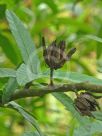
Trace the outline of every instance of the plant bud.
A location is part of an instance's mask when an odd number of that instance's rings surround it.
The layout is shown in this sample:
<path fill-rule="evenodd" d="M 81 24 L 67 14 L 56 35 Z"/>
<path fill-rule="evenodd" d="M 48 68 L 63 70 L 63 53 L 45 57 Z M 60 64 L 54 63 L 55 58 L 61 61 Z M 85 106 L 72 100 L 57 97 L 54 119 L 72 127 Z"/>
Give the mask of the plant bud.
<path fill-rule="evenodd" d="M 62 67 L 65 63 L 67 61 L 71 59 L 71 56 L 75 53 L 76 49 L 77 48 L 72 48 L 68 53 L 67 55 L 65 52 L 65 41 L 60 41 L 57 45 L 56 41 L 54 41 L 47 47 L 49 48 L 46 48 L 44 36 L 42 39 L 43 51 L 43 55 L 46 63 L 51 69 L 55 69 L 55 70 Z"/>

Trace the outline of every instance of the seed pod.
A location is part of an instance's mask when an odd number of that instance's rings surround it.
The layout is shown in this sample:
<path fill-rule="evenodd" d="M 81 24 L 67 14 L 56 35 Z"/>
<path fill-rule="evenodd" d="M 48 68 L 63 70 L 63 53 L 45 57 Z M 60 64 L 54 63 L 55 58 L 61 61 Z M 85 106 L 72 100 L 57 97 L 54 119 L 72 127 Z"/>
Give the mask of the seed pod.
<path fill-rule="evenodd" d="M 84 97 L 90 104 L 92 109 L 90 109 L 94 111 L 96 108 L 100 109 L 99 105 L 95 99 L 91 94 L 84 92 L 86 93 L 81 93 L 82 97 Z"/>
<path fill-rule="evenodd" d="M 61 41 L 57 44 L 59 45 L 57 45 L 56 41 L 54 41 L 47 47 L 49 48 L 46 48 L 44 36 L 42 39 L 43 50 L 43 54 L 46 64 L 52 69 L 56 69 L 60 68 L 64 65 L 66 61 L 70 60 L 72 55 L 75 53 L 76 49 L 77 48 L 72 48 L 68 53 L 67 55 L 65 52 L 65 41 Z"/>
<path fill-rule="evenodd" d="M 78 97 L 75 101 L 76 106 L 80 109 L 83 110 L 90 109 L 90 105 L 85 98 L 81 97 Z"/>
<path fill-rule="evenodd" d="M 74 99 L 75 106 L 79 113 L 80 111 L 81 115 L 83 115 L 86 116 L 84 115 L 89 116 L 94 116 L 90 113 L 93 111 L 96 111 L 98 107 L 99 110 L 99 106 L 94 97 L 90 94 L 85 92 L 86 93 L 83 93 L 79 94 L 75 100 Z"/>

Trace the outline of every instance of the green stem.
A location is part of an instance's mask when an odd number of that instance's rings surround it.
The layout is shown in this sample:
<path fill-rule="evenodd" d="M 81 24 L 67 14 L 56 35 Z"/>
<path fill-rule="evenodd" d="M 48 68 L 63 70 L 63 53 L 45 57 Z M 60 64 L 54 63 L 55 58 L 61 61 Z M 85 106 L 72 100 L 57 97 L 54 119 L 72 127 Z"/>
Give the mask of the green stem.
<path fill-rule="evenodd" d="M 50 85 L 53 86 L 53 68 L 50 68 Z"/>

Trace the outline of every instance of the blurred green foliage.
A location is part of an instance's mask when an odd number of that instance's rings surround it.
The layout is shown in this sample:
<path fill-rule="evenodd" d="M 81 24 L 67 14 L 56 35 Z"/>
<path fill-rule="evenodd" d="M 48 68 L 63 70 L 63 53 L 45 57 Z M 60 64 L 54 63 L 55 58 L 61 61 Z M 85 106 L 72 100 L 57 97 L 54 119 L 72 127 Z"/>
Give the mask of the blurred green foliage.
<path fill-rule="evenodd" d="M 33 40 L 36 46 L 39 50 L 41 46 L 41 36 L 44 35 L 46 39 L 48 46 L 51 41 L 57 39 L 58 41 L 63 39 L 66 41 L 66 45 L 67 49 L 73 46 L 77 47 L 77 52 L 70 63 L 64 65 L 61 71 L 74 71 L 98 77 L 98 78 L 102 78 L 102 43 L 102 33 L 101 29 L 102 19 L 102 0 L 62 0 L 64 1 L 58 0 L 0 0 L 0 67 L 13 68 L 17 68 L 21 64 L 22 60 L 21 56 L 20 51 L 17 47 L 16 43 L 11 33 L 6 19 L 5 12 L 6 9 L 9 9 L 15 12 L 18 17 L 24 22 L 25 27 L 29 30 Z M 39 98 L 28 98 L 24 100 L 18 100 L 17 102 L 30 112 L 35 115 L 41 125 L 44 132 L 49 136 L 91 136 L 102 136 L 102 122 L 100 121 L 95 122 L 92 120 L 93 125 L 92 129 L 90 123 L 86 122 L 86 126 L 82 127 L 69 112 L 66 111 L 60 103 L 56 101 L 54 97 L 49 95 Z M 29 131 L 29 129 L 33 130 L 32 126 L 27 123 L 19 114 L 12 110 L 0 108 L 0 136 L 22 136 L 24 131 Z M 0 89 L 1 91 L 9 78 L 0 78 Z M 41 62 L 42 68 L 44 70 L 48 69 L 43 60 L 42 55 L 42 51 L 40 51 L 39 54 Z M 40 79 L 39 83 L 47 82 L 46 79 Z M 69 94 L 73 99 L 75 97 L 73 93 Z M 88 127 L 91 128 L 90 133 Z M 101 105 L 102 100 L 99 100 Z M 36 81 L 35 86 L 38 84 Z"/>

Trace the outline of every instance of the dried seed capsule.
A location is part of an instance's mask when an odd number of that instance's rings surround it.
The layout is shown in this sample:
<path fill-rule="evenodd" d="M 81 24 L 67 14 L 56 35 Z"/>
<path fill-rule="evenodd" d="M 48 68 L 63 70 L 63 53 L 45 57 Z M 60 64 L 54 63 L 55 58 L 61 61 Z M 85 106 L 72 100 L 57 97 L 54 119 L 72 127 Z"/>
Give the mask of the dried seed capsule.
<path fill-rule="evenodd" d="M 95 99 L 91 94 L 85 92 L 85 93 L 80 94 L 83 96 L 81 97 L 84 97 L 90 104 L 92 109 L 90 110 L 95 111 L 96 108 L 100 109 L 99 105 Z"/>
<path fill-rule="evenodd" d="M 83 115 L 92 116 L 91 112 L 94 111 L 96 111 L 96 108 L 99 108 L 99 106 L 94 97 L 90 94 L 85 92 L 86 93 L 83 93 L 79 94 L 75 100 L 74 99 L 75 106 L 79 113 L 80 111 L 81 115 Z"/>
<path fill-rule="evenodd" d="M 48 47 L 49 48 L 46 48 L 44 36 L 42 39 L 43 51 L 43 55 L 46 63 L 49 67 L 53 69 L 57 69 L 62 67 L 66 61 L 70 60 L 71 56 L 75 53 L 76 49 L 77 48 L 72 48 L 68 53 L 67 55 L 65 52 L 65 41 L 60 41 L 57 46 L 56 41 L 52 42 Z"/>
<path fill-rule="evenodd" d="M 42 40 L 43 50 L 43 54 L 46 64 L 49 66 L 50 70 L 50 85 L 53 85 L 53 78 L 52 80 L 53 76 L 53 72 L 54 68 L 55 70 L 62 67 L 65 63 L 66 61 L 70 60 L 72 55 L 75 53 L 76 49 L 77 48 L 72 48 L 68 53 L 67 55 L 65 52 L 65 41 L 61 41 L 57 44 L 59 45 L 57 45 L 56 41 L 53 41 L 48 47 L 47 49 L 46 47 L 45 40 L 43 36 Z"/>
<path fill-rule="evenodd" d="M 83 110 L 90 109 L 90 105 L 85 98 L 79 97 L 75 100 L 75 105 L 79 108 L 77 109 Z"/>

